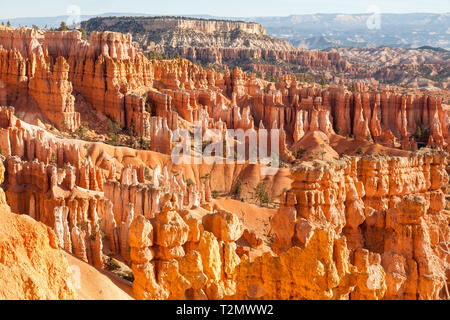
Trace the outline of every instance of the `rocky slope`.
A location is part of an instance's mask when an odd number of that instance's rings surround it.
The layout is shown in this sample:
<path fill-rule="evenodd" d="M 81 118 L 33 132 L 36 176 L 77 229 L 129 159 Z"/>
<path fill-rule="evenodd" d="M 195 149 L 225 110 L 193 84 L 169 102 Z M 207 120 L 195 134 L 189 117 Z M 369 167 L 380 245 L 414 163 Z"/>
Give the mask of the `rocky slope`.
<path fill-rule="evenodd" d="M 99 31 L 111 31 L 125 33 L 131 33 L 136 41 L 146 50 L 155 51 L 169 55 L 177 55 L 206 65 L 210 64 L 222 67 L 226 66 L 230 67 L 239 66 L 245 70 L 276 73 L 287 71 L 299 70 L 303 67 L 311 67 L 324 70 L 345 70 L 351 67 L 338 55 L 319 52 L 302 51 L 287 42 L 268 36 L 265 29 L 259 24 L 246 22 L 219 20 L 211 20 L 175 17 L 106 17 L 89 19 L 81 24 L 88 32 Z M 272 70 L 263 70 L 268 65 L 276 68 Z"/>
<path fill-rule="evenodd" d="M 348 48 L 330 49 L 329 52 L 337 52 L 353 64 L 359 71 L 347 77 L 373 78 L 383 83 L 395 84 L 409 88 L 420 88 L 433 87 L 448 89 L 450 81 L 450 52 L 443 49 L 428 47 L 423 47 L 415 49 L 408 49 L 389 47 L 381 47 L 377 48 Z"/>
<path fill-rule="evenodd" d="M 448 52 L 444 49 L 422 46 L 425 44 L 445 47 L 445 26 L 448 18 L 445 14 L 432 18 L 443 21 L 438 25 L 430 16 L 425 17 L 424 23 L 439 31 L 427 35 L 428 38 L 438 37 L 435 42 L 425 39 L 413 45 L 412 49 L 405 48 L 403 39 L 392 41 L 392 36 L 382 36 L 384 43 L 361 42 L 361 38 L 374 36 L 367 33 L 365 23 L 370 15 L 360 15 L 294 16 L 283 19 L 263 18 L 259 20 L 270 28 L 271 34 L 275 34 L 279 39 L 267 36 L 266 31 L 260 24 L 248 22 L 200 19 L 176 17 L 112 17 L 94 18 L 82 23 L 88 31 L 112 31 L 132 34 L 144 49 L 163 53 L 169 56 L 176 55 L 207 65 L 232 67 L 239 66 L 245 71 L 255 71 L 262 77 L 280 75 L 286 72 L 313 75 L 317 80 L 325 73 L 330 79 L 336 73 L 344 75 L 345 79 L 362 79 L 369 81 L 374 79 L 386 84 L 394 84 L 406 87 L 438 87 L 446 89 L 448 84 Z M 324 33 L 310 39 L 294 40 L 297 35 L 290 35 L 297 28 L 306 28 L 312 23 L 316 29 L 305 35 L 317 34 L 317 28 L 323 28 L 326 32 L 332 26 L 340 25 L 338 33 L 343 32 L 348 35 L 346 39 L 334 40 L 332 31 L 328 38 Z M 401 27 L 414 28 L 409 20 L 400 27 L 394 16 L 383 15 L 385 27 L 373 34 L 379 35 L 384 29 L 393 31 L 385 26 L 393 23 L 395 31 Z M 307 49 L 319 48 L 323 51 L 301 50 L 282 40 L 287 38 L 298 47 Z M 423 37 L 423 26 L 415 26 L 422 32 L 414 31 L 415 38 Z M 347 27 L 355 33 L 350 36 L 344 31 Z M 323 24 L 319 27 L 317 21 L 324 20 Z M 291 28 L 283 24 L 291 22 Z M 419 17 L 409 16 L 413 21 Z M 349 38 L 354 37 L 353 43 Z"/>
<path fill-rule="evenodd" d="M 76 276 L 78 283 L 75 287 L 75 291 L 78 299 L 83 300 L 133 300 L 132 296 L 133 296 L 130 283 L 123 279 L 105 270 L 100 270 L 90 265 L 68 253 L 64 251 L 64 254 L 68 262 L 74 271 L 72 277 Z"/>
<path fill-rule="evenodd" d="M 47 226 L 42 223 L 38 223 L 28 216 L 20 216 L 12 213 L 7 203 L 3 189 L 0 189 L 0 300 L 66 300 L 76 298 L 69 265 L 58 245 L 56 234 Z M 0 182 L 3 182 L 3 176 L 5 169 L 0 162 Z"/>

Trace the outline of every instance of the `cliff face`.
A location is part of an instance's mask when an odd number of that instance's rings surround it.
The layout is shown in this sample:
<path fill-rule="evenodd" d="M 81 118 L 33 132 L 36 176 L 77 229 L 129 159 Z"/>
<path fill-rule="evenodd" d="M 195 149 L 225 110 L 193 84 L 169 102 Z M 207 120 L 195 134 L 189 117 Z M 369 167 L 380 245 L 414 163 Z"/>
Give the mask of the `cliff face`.
<path fill-rule="evenodd" d="M 429 47 L 423 47 L 415 49 L 409 49 L 390 47 L 380 47 L 378 48 L 348 48 L 330 49 L 326 51 L 339 53 L 355 66 L 357 71 L 353 74 L 351 73 L 347 75 L 348 77 L 361 78 L 374 78 L 383 83 L 400 85 L 404 87 L 411 88 L 439 87 L 445 90 L 448 84 L 448 78 L 450 74 L 450 52 L 446 50 Z"/>
<path fill-rule="evenodd" d="M 448 255 L 445 245 L 450 229 L 448 225 L 449 212 L 444 209 L 444 195 L 441 189 L 448 184 L 445 154 L 422 151 L 407 158 L 371 157 L 360 158 L 347 158 L 334 162 L 305 163 L 293 170 L 293 188 L 283 195 L 280 209 L 270 222 L 276 235 L 272 248 L 276 254 L 266 253 L 252 260 L 245 256 L 238 258 L 235 254 L 236 246 L 235 241 L 241 237 L 242 231 L 239 220 L 231 213 L 216 209 L 201 220 L 178 208 L 177 199 L 168 195 L 164 198 L 161 211 L 154 219 L 147 220 L 142 216 L 136 218 L 130 229 L 131 258 L 133 262 L 133 271 L 137 277 L 133 287 L 136 295 L 144 299 L 221 299 L 225 298 L 248 299 L 438 299 L 446 296 L 448 266 L 446 262 Z"/>
<path fill-rule="evenodd" d="M 91 33 L 91 42 L 82 41 L 80 32 L 46 32 L 42 34 L 26 29 L 15 30 L 4 28 L 0 30 L 4 47 L 0 56 L 1 73 L 0 102 L 7 105 L 14 105 L 19 114 L 31 117 L 35 113 L 39 114 L 38 119 L 45 119 L 61 129 L 72 131 L 80 126 L 80 115 L 76 110 L 79 106 L 74 99 L 75 93 L 82 96 L 88 105 L 117 122 L 125 129 L 133 129 L 135 134 L 151 141 L 152 150 L 170 154 L 170 140 L 181 119 L 191 122 L 199 121 L 210 127 L 214 127 L 213 122 L 224 122 L 227 128 L 244 129 L 262 127 L 284 129 L 286 136 L 283 145 L 295 153 L 295 144 L 310 132 L 321 131 L 329 136 L 335 133 L 345 136 L 355 136 L 358 141 L 373 141 L 388 147 L 400 147 L 406 150 L 414 150 L 419 146 L 446 148 L 448 144 L 448 115 L 441 98 L 427 95 L 405 95 L 395 91 L 379 90 L 360 85 L 351 93 L 340 87 L 331 87 L 327 90 L 301 83 L 293 76 L 286 75 L 276 84 L 267 82 L 242 72 L 239 68 L 223 73 L 203 69 L 183 59 L 164 61 L 146 59 L 130 36 L 111 32 Z M 297 63 L 339 66 L 339 56 L 330 56 L 320 52 L 305 52 L 299 62 L 286 51 L 281 51 L 284 59 L 293 59 Z M 25 57 L 17 49 L 4 49 L 12 46 L 15 41 Z M 266 51 L 270 55 L 275 55 L 274 51 Z M 285 158 L 291 158 L 286 150 Z"/>
<path fill-rule="evenodd" d="M 349 293 L 348 288 L 354 287 L 350 294 L 351 299 L 383 298 L 388 299 L 436 299 L 445 294 L 447 250 L 443 247 L 448 231 L 448 212 L 444 210 L 444 195 L 440 189 L 448 183 L 444 155 L 421 152 L 408 159 L 396 158 L 373 158 L 351 159 L 327 164 L 323 163 L 305 164 L 294 170 L 293 188 L 286 194 L 281 208 L 271 223 L 276 235 L 273 249 L 281 255 L 277 259 L 268 255 L 240 265 L 239 292 L 250 292 L 257 286 L 263 297 L 269 299 L 295 297 L 301 299 L 314 299 L 318 295 L 324 298 L 338 298 Z M 284 292 L 276 289 L 279 280 L 285 282 L 284 288 L 291 288 Z M 323 281 L 316 281 L 315 286 L 311 288 L 310 277 L 322 277 Z M 293 263 L 295 263 L 298 274 L 291 272 Z M 320 257 L 320 264 L 310 257 Z M 268 272 L 256 272 L 262 269 Z M 272 268 L 278 272 L 269 272 Z"/>
<path fill-rule="evenodd" d="M 349 63 L 336 54 L 327 53 L 319 51 L 301 51 L 287 47 L 268 48 L 260 44 L 256 44 L 254 48 L 232 48 L 213 45 L 209 47 L 201 47 L 177 45 L 176 53 L 192 61 L 199 61 L 205 64 L 213 64 L 223 66 L 232 66 L 238 64 L 247 71 L 258 72 L 262 74 L 274 74 L 276 75 L 283 74 L 284 68 L 276 65 L 276 61 L 282 61 L 286 64 L 293 64 L 298 69 L 292 72 L 298 71 L 302 68 L 307 68 L 323 70 L 333 70 L 337 72 L 341 72 L 345 71 L 351 67 Z M 270 63 L 263 63 L 265 61 Z"/>
<path fill-rule="evenodd" d="M 450 233 L 443 189 L 448 183 L 446 154 L 429 150 L 415 153 L 408 157 L 379 157 L 345 158 L 340 161 L 305 163 L 292 170 L 293 180 L 292 189 L 281 196 L 281 206 L 271 223 L 276 236 L 271 250 L 275 251 L 250 260 L 238 244 L 244 233 L 244 227 L 235 214 L 212 206 L 208 184 L 187 185 L 173 170 L 156 166 L 149 170 L 150 179 L 142 166 L 119 164 L 124 158 L 137 157 L 135 153 L 120 154 L 126 150 L 97 144 L 58 139 L 38 128 L 25 124 L 14 117 L 12 109 L 3 108 L 0 114 L 1 130 L 7 177 L 5 185 L 7 202 L 18 212 L 29 215 L 53 228 L 55 244 L 99 268 L 104 266 L 104 248 L 121 257 L 131 265 L 135 279 L 133 287 L 137 299 L 398 299 L 436 299 L 445 296 L 448 253 L 444 244 Z M 210 171 L 213 178 L 217 173 L 217 168 Z M 141 154 L 141 158 L 156 156 Z M 182 173 L 193 169 L 185 168 Z"/>
<path fill-rule="evenodd" d="M 0 50 L 0 80 L 3 85 L 0 97 L 2 105 L 14 105 L 18 112 L 26 113 L 37 108 L 40 115 L 33 120 L 48 121 L 59 129 L 73 131 L 80 127 L 80 114 L 75 111 L 74 91 L 80 93 L 94 108 L 107 115 L 125 127 L 126 123 L 134 122 L 137 129 L 145 136 L 149 121 L 148 117 L 137 118 L 136 113 L 145 113 L 139 99 L 132 99 L 128 97 L 134 90 L 148 88 L 151 83 L 150 63 L 140 53 L 131 41 L 131 37 L 113 33 L 93 34 L 90 43 L 82 41 L 80 32 L 48 32 L 43 35 L 32 31 L 30 36 L 33 40 L 30 44 L 24 35 L 28 29 L 10 29 L 3 27 L 0 31 L 4 36 L 0 45 L 5 47 Z M 15 48 L 7 49 L 22 40 L 21 52 Z M 129 73 L 134 74 L 130 78 Z"/>
<path fill-rule="evenodd" d="M 278 65 L 272 74 L 277 74 L 297 68 L 308 67 L 321 70 L 332 70 L 340 72 L 348 70 L 352 67 L 338 54 L 302 51 L 285 41 L 267 36 L 266 31 L 260 24 L 231 21 L 208 20 L 184 18 L 148 17 L 112 17 L 108 18 L 95 18 L 82 23 L 83 27 L 89 32 L 100 31 L 110 31 L 126 33 L 131 33 L 135 39 L 144 49 L 172 55 L 176 55 L 205 64 L 211 64 L 224 67 L 238 65 L 246 70 L 259 71 L 266 71 L 259 68 L 265 65 Z"/>
<path fill-rule="evenodd" d="M 266 35 L 266 31 L 259 23 L 251 23 L 227 20 L 213 20 L 176 17 L 119 17 L 106 17 L 104 18 L 97 18 L 84 22 L 89 28 L 94 28 L 99 31 L 108 31 L 123 32 L 120 30 L 112 30 L 109 28 L 119 28 L 118 23 L 131 26 L 136 29 L 142 29 L 146 31 L 151 31 L 172 29 L 179 28 L 177 29 L 193 30 L 204 34 L 225 33 L 236 31 L 240 31 L 261 36 Z"/>
<path fill-rule="evenodd" d="M 68 263 L 58 245 L 55 233 L 49 227 L 35 221 L 29 217 L 16 215 L 11 212 L 2 189 L 0 189 L 0 299 L 5 300 L 67 300 L 75 298 L 75 294 Z M 0 182 L 3 182 L 3 176 L 5 169 L 0 162 Z"/>
<path fill-rule="evenodd" d="M 2 36 L 0 40 L 0 80 L 3 91 L 0 95 L 0 105 L 16 105 L 19 109 L 31 111 L 38 108 L 43 118 L 47 119 L 59 128 L 65 128 L 72 131 L 78 128 L 80 124 L 79 114 L 74 109 L 74 101 L 72 84 L 68 80 L 69 66 L 64 58 L 60 57 L 53 61 L 45 54 L 40 42 L 42 35 L 33 30 L 27 29 L 18 30 L 1 27 L 0 32 Z"/>
<path fill-rule="evenodd" d="M 349 249 L 349 261 L 361 270 L 380 270 L 378 281 L 386 283 L 384 299 L 437 299 L 445 293 L 447 267 L 444 261 L 448 254 L 445 247 L 446 236 L 450 230 L 447 222 L 448 212 L 444 210 L 445 204 L 442 188 L 448 184 L 448 176 L 445 170 L 445 154 L 430 153 L 421 151 L 409 158 L 394 158 L 370 157 L 359 159 L 350 159 L 326 165 L 318 162 L 312 165 L 305 164 L 294 170 L 294 181 L 292 190 L 288 193 L 286 202 L 272 221 L 272 226 L 277 235 L 273 248 L 278 252 L 285 252 L 293 246 L 307 247 L 313 242 L 315 233 L 323 228 L 338 235 L 345 235 L 346 245 Z M 350 296 L 355 299 L 365 298 L 358 288 Z"/>

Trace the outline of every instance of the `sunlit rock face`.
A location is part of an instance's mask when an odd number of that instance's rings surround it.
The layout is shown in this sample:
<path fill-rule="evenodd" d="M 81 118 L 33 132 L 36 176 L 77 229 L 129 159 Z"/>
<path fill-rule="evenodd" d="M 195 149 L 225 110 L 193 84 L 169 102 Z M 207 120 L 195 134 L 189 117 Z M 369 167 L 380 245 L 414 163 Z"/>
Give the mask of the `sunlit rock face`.
<path fill-rule="evenodd" d="M 58 241 L 58 237 L 50 227 L 38 222 L 27 216 L 22 216 L 12 213 L 6 201 L 4 191 L 0 188 L 0 292 L 0 299 L 5 300 L 70 300 L 76 298 L 75 289 L 68 262 L 58 246 L 62 247 L 63 243 Z M 3 183 L 5 170 L 3 163 L 0 163 L 0 182 Z"/>
<path fill-rule="evenodd" d="M 0 81 L 0 104 L 14 106 L 18 112 L 36 123 L 46 121 L 60 129 L 72 131 L 78 128 L 81 122 L 75 95 L 80 95 L 91 107 L 119 123 L 121 127 L 152 141 L 151 150 L 170 154 L 170 141 L 181 119 L 191 122 L 197 121 L 209 128 L 216 128 L 217 122 L 224 122 L 228 129 L 250 129 L 263 126 L 268 129 L 280 129 L 284 131 L 287 150 L 283 151 L 285 158 L 290 156 L 288 150 L 310 132 L 320 131 L 329 136 L 337 133 L 344 136 L 354 136 L 357 141 L 371 141 L 390 147 L 396 147 L 414 151 L 419 146 L 427 145 L 434 148 L 446 148 L 448 144 L 448 115 L 440 97 L 425 95 L 408 95 L 390 90 L 373 88 L 358 84 L 353 93 L 333 84 L 327 89 L 298 82 L 294 75 L 282 75 L 278 83 L 267 82 L 245 73 L 239 68 L 221 73 L 212 69 L 206 70 L 185 60 L 148 60 L 130 36 L 115 32 L 91 33 L 89 42 L 81 39 L 79 31 L 55 32 L 39 31 L 25 28 L 17 29 L 0 27 Z M 323 54 L 319 52 L 305 52 L 311 55 Z M 331 61 L 324 58 L 315 57 L 322 61 Z"/>
<path fill-rule="evenodd" d="M 50 32 L 0 27 L 0 106 L 0 134 L 1 172 L 5 171 L 4 191 L 0 192 L 0 202 L 9 206 L 13 212 L 31 217 L 43 224 L 29 224 L 27 219 L 17 219 L 21 237 L 31 233 L 40 242 L 51 243 L 43 248 L 58 269 L 65 267 L 60 248 L 101 270 L 107 265 L 106 255 L 113 255 L 130 267 L 134 275 L 133 292 L 136 299 L 443 299 L 447 282 L 449 252 L 446 247 L 450 234 L 445 194 L 448 183 L 447 165 L 448 123 L 446 108 L 438 97 L 423 95 L 410 96 L 403 93 L 359 86 L 352 93 L 340 86 L 321 87 L 300 82 L 292 75 L 284 75 L 278 83 L 267 82 L 236 68 L 223 73 L 205 69 L 184 59 L 166 60 L 148 60 L 129 35 L 111 32 L 93 33 L 89 42 L 81 39 L 79 31 Z M 210 139 L 227 135 L 226 129 L 259 131 L 263 129 L 280 129 L 280 157 L 286 165 L 273 176 L 261 175 L 262 164 L 174 164 L 170 159 L 175 131 L 180 128 L 192 130 L 194 123 L 202 123 L 202 130 Z M 52 124 L 61 131 L 71 132 L 80 127 L 83 114 L 77 111 L 80 95 L 85 107 L 116 123 L 135 137 L 150 140 L 149 151 L 66 138 L 49 129 Z M 40 281 L 32 298 L 74 298 L 62 270 L 48 289 Z M 269 193 L 280 205 L 275 208 L 243 207 L 260 182 L 271 186 Z M 298 150 L 315 144 L 331 154 L 314 161 L 294 161 Z M 360 145 L 392 155 L 349 156 Z M 236 194 L 237 178 L 244 180 L 247 196 L 234 200 L 224 197 Z M 213 198 L 221 196 L 233 208 L 225 211 Z M 418 140 L 418 129 L 427 131 L 427 139 Z M 426 149 L 415 151 L 419 145 L 441 150 Z M 338 152 L 340 142 L 349 146 Z M 28 266 L 25 255 L 18 258 Z"/>

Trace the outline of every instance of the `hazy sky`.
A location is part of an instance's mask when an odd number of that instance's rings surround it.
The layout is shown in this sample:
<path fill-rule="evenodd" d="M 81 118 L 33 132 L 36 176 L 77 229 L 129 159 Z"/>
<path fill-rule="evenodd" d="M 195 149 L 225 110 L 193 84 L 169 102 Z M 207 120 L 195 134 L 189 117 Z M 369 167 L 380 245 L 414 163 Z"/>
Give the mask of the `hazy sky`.
<path fill-rule="evenodd" d="M 86 0 L 59 0 L 55 1 L 41 0 L 0 0 L 0 18 L 29 17 L 65 15 L 72 5 L 78 6 L 81 10 L 81 14 L 96 14 L 110 12 L 137 13 L 162 14 L 206 14 L 218 16 L 238 16 L 242 17 L 261 16 L 285 16 L 293 14 L 324 13 L 364 13 L 372 6 L 378 6 L 381 12 L 390 13 L 425 12 L 443 13 L 450 12 L 450 0 L 374 0 L 370 1 L 364 0 L 219 0 L 108 0 L 104 1 Z"/>

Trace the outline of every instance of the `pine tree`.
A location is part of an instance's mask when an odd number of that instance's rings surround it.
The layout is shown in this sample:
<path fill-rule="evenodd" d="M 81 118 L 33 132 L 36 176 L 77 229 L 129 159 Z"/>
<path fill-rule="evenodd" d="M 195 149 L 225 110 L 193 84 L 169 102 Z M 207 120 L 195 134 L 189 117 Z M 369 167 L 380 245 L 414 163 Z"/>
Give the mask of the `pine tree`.
<path fill-rule="evenodd" d="M 327 84 L 326 80 L 324 76 L 322 76 L 320 80 L 320 84 L 323 89 L 324 89 Z"/>
<path fill-rule="evenodd" d="M 80 28 L 81 36 L 82 40 L 87 40 L 87 34 L 85 29 L 84 28 Z"/>
<path fill-rule="evenodd" d="M 270 201 L 270 198 L 265 188 L 265 186 L 263 182 L 260 182 L 255 189 L 255 195 L 261 206 L 266 205 L 268 205 Z"/>
<path fill-rule="evenodd" d="M 60 25 L 59 31 L 67 31 L 68 29 L 67 25 L 63 20 Z"/>
<path fill-rule="evenodd" d="M 236 182 L 235 188 L 233 194 L 234 192 L 234 196 L 238 199 L 242 198 L 241 197 L 242 191 L 242 181 L 239 177 Z"/>

